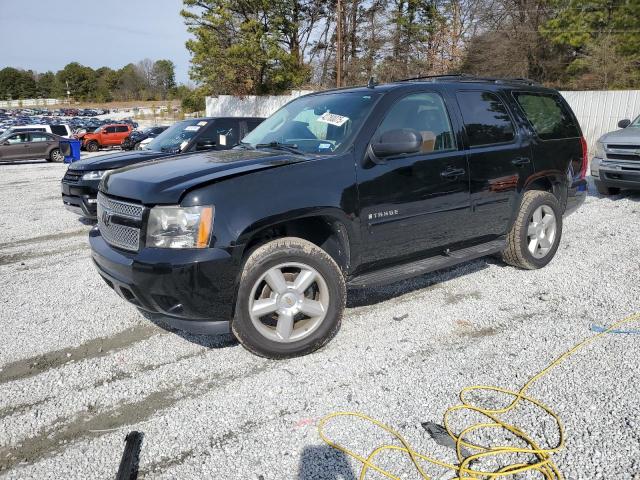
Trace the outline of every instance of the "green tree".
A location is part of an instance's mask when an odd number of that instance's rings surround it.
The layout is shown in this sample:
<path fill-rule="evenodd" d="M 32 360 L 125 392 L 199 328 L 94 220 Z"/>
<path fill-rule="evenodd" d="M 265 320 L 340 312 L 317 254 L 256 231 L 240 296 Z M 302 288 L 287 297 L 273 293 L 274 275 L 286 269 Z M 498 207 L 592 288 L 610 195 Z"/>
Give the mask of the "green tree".
<path fill-rule="evenodd" d="M 44 98 L 58 98 L 62 96 L 62 90 L 60 86 L 57 81 L 56 76 L 53 72 L 49 71 L 44 73 L 37 76 L 37 96 Z"/>
<path fill-rule="evenodd" d="M 65 91 L 69 91 L 72 97 L 78 100 L 94 100 L 96 96 L 97 86 L 97 78 L 96 73 L 92 68 L 82 65 L 77 62 L 73 62 L 68 64 L 62 69 L 56 75 L 58 81 Z"/>
<path fill-rule="evenodd" d="M 181 13 L 193 38 L 185 43 L 192 56 L 191 77 L 213 94 L 235 94 L 239 95 L 277 93 L 302 85 L 310 79 L 310 70 L 304 61 L 301 38 L 301 32 L 306 32 L 311 21 L 300 0 L 184 0 L 184 8 Z"/>
<path fill-rule="evenodd" d="M 5 99 L 20 99 L 33 98 L 37 96 L 37 84 L 33 72 L 29 71 L 20 70 L 10 67 L 0 70 L 0 98 Z"/>
<path fill-rule="evenodd" d="M 175 64 L 171 61 L 166 59 L 162 59 L 157 61 L 153 64 L 152 73 L 152 87 L 158 92 L 161 99 L 163 100 L 167 99 L 176 86 L 175 77 Z"/>
<path fill-rule="evenodd" d="M 570 59 L 566 71 L 573 85 L 578 87 L 582 83 L 600 88 L 614 88 L 637 87 L 640 77 L 640 2 L 636 0 L 591 0 L 587 2 L 579 0 L 552 0 L 551 4 L 556 10 L 555 14 L 541 29 L 542 34 L 556 44 L 568 49 Z"/>

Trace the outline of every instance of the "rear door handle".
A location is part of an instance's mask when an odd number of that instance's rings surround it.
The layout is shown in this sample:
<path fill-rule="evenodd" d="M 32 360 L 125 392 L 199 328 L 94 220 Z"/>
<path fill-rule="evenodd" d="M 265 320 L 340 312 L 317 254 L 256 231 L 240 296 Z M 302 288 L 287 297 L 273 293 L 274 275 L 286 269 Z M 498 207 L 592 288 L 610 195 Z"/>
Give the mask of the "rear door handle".
<path fill-rule="evenodd" d="M 454 168 L 450 167 L 440 173 L 441 177 L 444 178 L 453 178 L 461 176 L 465 174 L 466 172 L 464 169 L 460 168 Z"/>
<path fill-rule="evenodd" d="M 519 157 L 512 160 L 512 164 L 516 166 L 523 166 L 530 163 L 530 158 L 526 157 Z"/>

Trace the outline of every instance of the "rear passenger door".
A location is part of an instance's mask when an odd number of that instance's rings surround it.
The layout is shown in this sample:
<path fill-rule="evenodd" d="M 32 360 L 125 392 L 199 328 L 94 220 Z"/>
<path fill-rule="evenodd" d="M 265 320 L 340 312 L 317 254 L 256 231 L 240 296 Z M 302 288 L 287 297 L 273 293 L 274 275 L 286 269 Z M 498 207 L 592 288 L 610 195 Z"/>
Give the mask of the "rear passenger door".
<path fill-rule="evenodd" d="M 130 132 L 129 128 L 125 125 L 115 126 L 114 145 L 121 145 L 124 139 L 128 137 Z"/>
<path fill-rule="evenodd" d="M 39 133 L 33 132 L 28 135 L 30 135 L 29 154 L 29 158 L 33 159 L 37 159 L 46 158 L 49 148 L 55 143 L 59 143 L 56 141 L 54 142 L 54 138 L 45 133 Z"/>
<path fill-rule="evenodd" d="M 516 122 L 503 101 L 496 92 L 481 90 L 458 90 L 455 95 L 463 118 L 470 173 L 470 189 L 471 215 L 469 227 L 475 238 L 488 240 L 507 233 L 510 221 L 518 205 L 519 193 L 533 170 L 529 137 L 520 133 Z"/>

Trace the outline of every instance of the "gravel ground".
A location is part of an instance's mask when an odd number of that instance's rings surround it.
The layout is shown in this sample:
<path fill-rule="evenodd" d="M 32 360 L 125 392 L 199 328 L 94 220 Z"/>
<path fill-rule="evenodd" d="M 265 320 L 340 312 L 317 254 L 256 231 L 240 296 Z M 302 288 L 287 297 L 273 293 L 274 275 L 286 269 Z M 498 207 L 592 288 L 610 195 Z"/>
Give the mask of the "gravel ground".
<path fill-rule="evenodd" d="M 341 332 L 324 350 L 304 358 L 275 362 L 251 356 L 230 337 L 210 338 L 167 332 L 143 319 L 102 282 L 90 263 L 87 234 L 90 227 L 62 208 L 58 186 L 65 166 L 35 162 L 21 165 L 0 165 L 0 316 L 0 477 L 7 478 L 98 478 L 114 478 L 128 430 L 144 431 L 139 478 L 355 479 L 360 471 L 355 463 L 322 443 L 315 425 L 320 417 L 338 410 L 356 410 L 375 417 L 401 431 L 417 449 L 451 461 L 453 452 L 434 443 L 419 425 L 426 420 L 440 423 L 444 410 L 457 402 L 457 393 L 466 385 L 485 384 L 515 388 L 577 341 L 591 334 L 591 323 L 605 325 L 637 311 L 640 294 L 640 195 L 601 198 L 593 193 L 579 212 L 566 219 L 562 243 L 554 262 L 540 271 L 521 271 L 487 259 L 384 288 L 349 292 L 348 307 Z M 567 447 L 553 457 L 567 479 L 640 479 L 640 355 L 640 335 L 611 334 L 583 351 L 536 384 L 529 393 L 558 412 L 566 428 Z M 361 423 L 343 419 L 329 425 L 329 434 L 363 454 L 385 439 Z M 552 443 L 557 437 L 548 420 L 525 408 L 518 419 L 540 442 Z M 405 458 L 390 453 L 379 460 L 404 478 L 417 478 Z M 452 478 L 450 474 L 432 471 L 436 479 Z"/>

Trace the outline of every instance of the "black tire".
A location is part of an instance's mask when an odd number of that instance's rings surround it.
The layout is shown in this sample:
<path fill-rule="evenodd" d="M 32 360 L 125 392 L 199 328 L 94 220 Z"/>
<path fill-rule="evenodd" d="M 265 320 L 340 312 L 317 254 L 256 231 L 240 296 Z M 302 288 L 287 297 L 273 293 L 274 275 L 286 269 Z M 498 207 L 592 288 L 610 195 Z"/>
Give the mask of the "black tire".
<path fill-rule="evenodd" d="M 121 143 L 121 149 L 126 150 L 131 150 L 132 148 L 131 141 L 130 137 L 126 137 Z"/>
<path fill-rule="evenodd" d="M 141 150 L 140 143 L 142 142 L 138 142 L 134 145 L 133 150 Z"/>
<path fill-rule="evenodd" d="M 346 291 L 344 275 L 334 260 L 324 250 L 305 240 L 293 237 L 287 237 L 268 242 L 254 250 L 245 261 L 240 281 L 235 313 L 231 326 L 232 331 L 241 344 L 248 350 L 257 355 L 273 359 L 284 359 L 308 354 L 320 348 L 330 341 L 339 330 L 346 301 Z M 271 269 L 285 263 L 303 264 L 315 270 L 323 278 L 328 294 L 328 304 L 324 318 L 319 325 L 302 339 L 285 343 L 275 341 L 262 334 L 254 324 L 248 311 L 254 286 L 259 284 L 261 277 Z"/>
<path fill-rule="evenodd" d="M 99 144 L 95 141 L 89 141 L 86 146 L 86 150 L 89 152 L 97 152 L 99 149 Z"/>
<path fill-rule="evenodd" d="M 64 161 L 64 155 L 63 157 L 59 148 L 55 148 L 53 149 L 52 149 L 47 160 L 47 161 L 52 162 L 60 162 Z"/>
<path fill-rule="evenodd" d="M 597 192 L 601 195 L 607 196 L 612 195 L 616 195 L 620 193 L 620 188 L 614 187 L 610 187 L 603 183 L 599 181 L 594 181 Z"/>
<path fill-rule="evenodd" d="M 535 190 L 531 190 L 524 193 L 519 211 L 515 221 L 507 237 L 507 245 L 502 254 L 502 258 L 505 263 L 524 269 L 538 269 L 547 265 L 553 258 L 558 248 L 562 233 L 562 212 L 557 198 L 549 192 Z M 529 249 L 528 229 L 534 213 L 542 205 L 552 210 L 555 217 L 555 233 L 553 241 L 547 253 L 542 258 L 537 258 Z"/>

